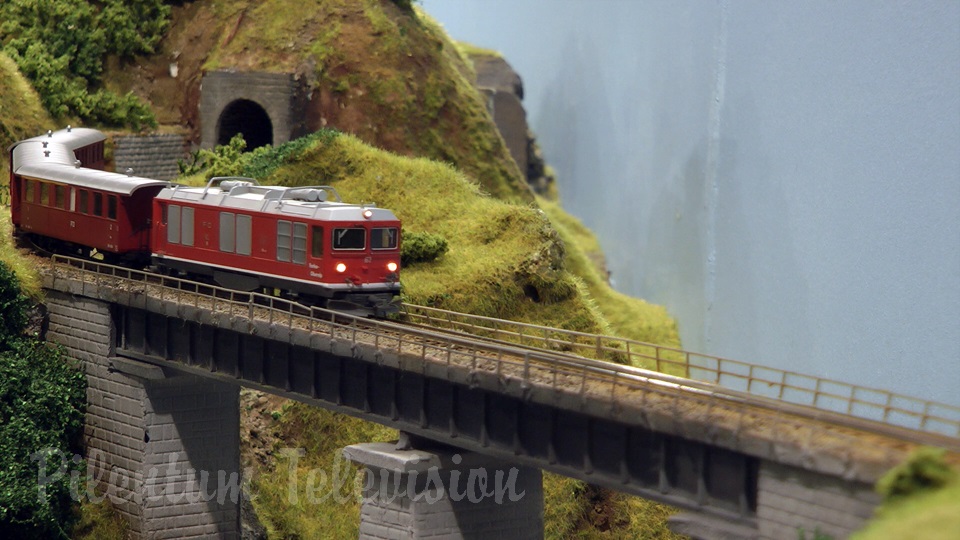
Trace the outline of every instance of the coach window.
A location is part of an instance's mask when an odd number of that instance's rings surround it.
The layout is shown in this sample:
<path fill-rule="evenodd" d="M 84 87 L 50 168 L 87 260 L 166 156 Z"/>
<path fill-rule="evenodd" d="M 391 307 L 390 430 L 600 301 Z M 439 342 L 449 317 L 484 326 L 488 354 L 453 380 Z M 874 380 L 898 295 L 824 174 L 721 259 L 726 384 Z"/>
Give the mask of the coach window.
<path fill-rule="evenodd" d="M 89 192 L 86 190 L 79 190 L 79 212 L 85 214 L 89 213 Z"/>
<path fill-rule="evenodd" d="M 113 195 L 109 195 L 107 199 L 108 203 L 108 207 L 107 216 L 110 219 L 117 219 L 117 196 Z"/>
<path fill-rule="evenodd" d="M 93 214 L 97 216 L 103 216 L 103 199 L 101 193 L 93 192 Z"/>
<path fill-rule="evenodd" d="M 40 202 L 42 205 L 49 206 L 50 202 L 50 185 L 45 182 L 40 182 Z"/>
<path fill-rule="evenodd" d="M 312 226 L 312 232 L 311 253 L 313 258 L 322 258 L 323 254 L 323 228 L 319 226 Z"/>
<path fill-rule="evenodd" d="M 54 185 L 55 205 L 57 208 L 64 209 L 66 208 L 66 190 L 65 186 L 56 184 L 58 185 Z"/>
<path fill-rule="evenodd" d="M 24 195 L 24 199 L 26 202 L 35 203 L 35 187 L 34 189 L 35 181 L 30 180 L 26 179 L 24 181 L 25 186 Z"/>

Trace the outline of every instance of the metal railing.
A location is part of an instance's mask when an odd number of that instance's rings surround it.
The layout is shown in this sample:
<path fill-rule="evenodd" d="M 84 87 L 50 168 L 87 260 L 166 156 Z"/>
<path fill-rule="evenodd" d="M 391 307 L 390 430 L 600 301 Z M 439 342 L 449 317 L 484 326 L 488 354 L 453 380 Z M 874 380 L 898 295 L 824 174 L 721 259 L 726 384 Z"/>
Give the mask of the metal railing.
<path fill-rule="evenodd" d="M 388 352 L 452 367 L 466 368 L 473 374 L 484 372 L 520 380 L 523 387 L 546 386 L 558 393 L 579 393 L 581 403 L 596 402 L 613 413 L 638 399 L 646 406 L 667 411 L 679 418 L 698 407 L 706 411 L 726 410 L 742 418 L 748 406 L 884 432 L 876 426 L 889 425 L 901 437 L 903 426 L 916 434 L 903 436 L 908 440 L 921 441 L 923 432 L 949 437 L 947 445 L 960 450 L 960 408 L 863 387 L 625 339 L 469 315 L 419 306 L 405 305 L 402 316 L 410 320 L 461 332 L 458 336 L 392 322 L 365 319 L 262 294 L 246 292 L 79 259 L 57 256 L 53 258 L 81 273 L 81 282 L 113 287 L 147 298 L 200 308 L 219 314 L 282 325 L 356 345 L 367 344 Z M 795 420 L 782 420 L 770 428 L 788 438 L 796 434 L 785 427 Z M 688 369 L 691 378 L 652 371 L 643 367 L 656 367 L 664 371 Z M 838 408 L 824 406 L 833 399 L 846 406 Z M 606 360 L 612 356 L 626 362 L 613 363 Z M 879 419 L 863 412 L 880 411 Z M 475 335 L 492 341 L 477 341 Z M 57 271 L 51 276 L 56 286 Z"/>
<path fill-rule="evenodd" d="M 710 383 L 757 396 L 923 431 L 943 434 L 952 437 L 960 437 L 960 407 L 920 399 L 892 392 L 714 356 L 622 338 L 566 330 L 454 312 L 430 307 L 405 304 L 401 312 L 407 320 L 432 326 L 554 351 L 568 351 L 574 354 L 604 360 L 608 360 Z"/>

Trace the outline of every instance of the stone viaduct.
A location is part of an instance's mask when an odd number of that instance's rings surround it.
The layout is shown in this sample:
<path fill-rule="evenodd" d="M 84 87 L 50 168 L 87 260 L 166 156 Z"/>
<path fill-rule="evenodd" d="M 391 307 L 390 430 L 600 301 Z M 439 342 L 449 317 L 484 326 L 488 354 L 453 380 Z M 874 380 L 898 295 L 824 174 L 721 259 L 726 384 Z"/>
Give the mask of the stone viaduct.
<path fill-rule="evenodd" d="M 901 460 L 911 445 L 891 437 L 834 426 L 821 420 L 752 407 L 704 390 L 693 381 L 631 379 L 624 373 L 588 380 L 586 368 L 539 365 L 535 356 L 521 351 L 518 363 L 504 362 L 502 352 L 464 353 L 465 342 L 438 346 L 417 336 L 333 326 L 321 331 L 314 320 L 244 302 L 193 296 L 144 283 L 52 269 L 45 274 L 50 322 L 47 336 L 86 366 L 89 381 L 86 437 L 93 474 L 129 522 L 135 538 L 239 538 L 239 387 L 256 388 L 388 425 L 409 434 L 409 445 L 358 444 L 343 450 L 346 457 L 363 465 L 368 474 L 361 513 L 361 538 L 541 538 L 543 533 L 540 468 L 678 506 L 687 511 L 672 519 L 673 529 L 696 538 L 797 538 L 800 530 L 844 538 L 870 517 L 879 500 L 870 486 L 886 468 Z M 514 489 L 525 497 L 466 501 L 441 487 L 478 469 L 514 477 Z M 406 497 L 392 497 L 397 485 L 412 486 Z M 440 476 L 439 486 L 425 482 L 431 470 Z M 945 436 L 945 444 L 957 451 L 960 441 Z"/>

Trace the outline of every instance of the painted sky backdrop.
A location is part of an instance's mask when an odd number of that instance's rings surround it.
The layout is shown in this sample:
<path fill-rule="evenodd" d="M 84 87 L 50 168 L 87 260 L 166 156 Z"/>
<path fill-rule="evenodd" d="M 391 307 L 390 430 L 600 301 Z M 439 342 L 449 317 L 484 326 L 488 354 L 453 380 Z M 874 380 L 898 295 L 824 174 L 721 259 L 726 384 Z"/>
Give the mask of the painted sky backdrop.
<path fill-rule="evenodd" d="M 599 234 L 617 289 L 665 305 L 678 319 L 685 348 L 960 405 L 960 1 L 842 2 L 579 0 L 422 0 L 423 8 L 441 22 L 454 38 L 501 51 L 524 79 L 527 114 L 550 164 L 557 170 L 563 205 Z"/>

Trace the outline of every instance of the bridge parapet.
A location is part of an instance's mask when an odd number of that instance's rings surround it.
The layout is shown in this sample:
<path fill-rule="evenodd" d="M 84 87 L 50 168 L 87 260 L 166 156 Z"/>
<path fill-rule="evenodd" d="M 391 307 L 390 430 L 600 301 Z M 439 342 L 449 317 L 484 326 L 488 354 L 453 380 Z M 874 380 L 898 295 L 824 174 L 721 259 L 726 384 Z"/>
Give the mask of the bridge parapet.
<path fill-rule="evenodd" d="M 494 339 L 632 365 L 713 384 L 761 398 L 832 412 L 914 430 L 947 436 L 944 441 L 960 437 L 960 407 L 917 398 L 889 391 L 709 355 L 622 338 L 586 333 L 454 312 L 430 307 L 406 304 L 402 308 L 403 316 L 410 321 Z"/>

